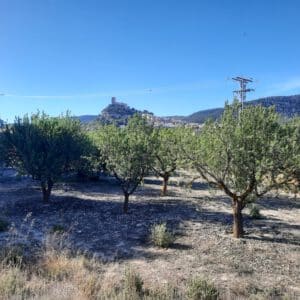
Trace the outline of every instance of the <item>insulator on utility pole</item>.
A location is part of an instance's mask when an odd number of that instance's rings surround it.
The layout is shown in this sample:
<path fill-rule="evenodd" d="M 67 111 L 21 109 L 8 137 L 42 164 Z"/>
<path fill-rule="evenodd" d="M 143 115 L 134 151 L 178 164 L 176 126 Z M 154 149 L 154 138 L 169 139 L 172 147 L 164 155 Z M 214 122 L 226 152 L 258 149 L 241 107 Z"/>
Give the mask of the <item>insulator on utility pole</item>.
<path fill-rule="evenodd" d="M 253 82 L 253 79 L 251 78 L 246 78 L 237 76 L 231 79 L 239 82 L 240 86 L 240 90 L 238 90 L 232 91 L 239 96 L 239 99 L 241 103 L 241 109 L 243 109 L 244 103 L 246 100 L 246 94 L 249 92 L 254 91 L 254 89 L 250 88 L 247 89 L 247 84 Z"/>

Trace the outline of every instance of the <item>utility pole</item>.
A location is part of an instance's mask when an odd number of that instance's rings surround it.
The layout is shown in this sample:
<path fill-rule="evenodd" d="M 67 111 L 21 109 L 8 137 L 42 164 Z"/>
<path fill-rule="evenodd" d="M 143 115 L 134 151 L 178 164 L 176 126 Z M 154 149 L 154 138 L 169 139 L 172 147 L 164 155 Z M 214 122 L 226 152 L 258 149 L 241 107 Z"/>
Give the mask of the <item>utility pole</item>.
<path fill-rule="evenodd" d="M 232 78 L 232 80 L 239 82 L 240 86 L 240 90 L 238 90 L 232 91 L 236 94 L 239 95 L 239 99 L 241 103 L 241 109 L 243 110 L 244 103 L 246 100 L 246 96 L 247 92 L 250 92 L 255 90 L 251 88 L 248 88 L 247 90 L 247 84 L 253 82 L 253 80 L 252 78 L 238 77 L 240 76 Z"/>

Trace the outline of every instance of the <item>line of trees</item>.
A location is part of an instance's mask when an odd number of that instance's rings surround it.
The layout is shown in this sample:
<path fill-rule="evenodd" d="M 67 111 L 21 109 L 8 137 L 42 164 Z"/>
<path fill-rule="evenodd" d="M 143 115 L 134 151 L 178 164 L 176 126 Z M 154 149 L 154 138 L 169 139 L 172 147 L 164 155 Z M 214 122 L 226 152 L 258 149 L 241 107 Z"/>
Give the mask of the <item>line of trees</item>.
<path fill-rule="evenodd" d="M 161 195 L 166 195 L 169 178 L 179 169 L 195 170 L 210 185 L 218 188 L 231 198 L 233 214 L 233 235 L 238 238 L 244 236 L 242 212 L 246 205 L 274 189 L 283 188 L 294 189 L 299 187 L 300 161 L 300 120 L 282 121 L 272 108 L 265 108 L 258 106 L 251 106 L 241 110 L 240 104 L 236 102 L 232 105 L 225 105 L 225 110 L 220 120 L 207 122 L 201 129 L 196 131 L 185 127 L 173 128 L 155 128 L 139 115 L 132 117 L 126 126 L 121 128 L 114 125 L 104 126 L 94 131 L 84 132 L 79 122 L 67 115 L 54 118 L 38 113 L 30 117 L 18 118 L 13 124 L 2 129 L 0 133 L 0 159 L 10 166 L 40 182 L 44 202 L 49 202 L 53 185 L 70 171 L 83 175 L 102 169 L 115 177 L 121 188 L 124 195 L 123 212 L 128 213 L 129 198 L 147 175 L 152 174 L 162 178 L 162 188 Z"/>

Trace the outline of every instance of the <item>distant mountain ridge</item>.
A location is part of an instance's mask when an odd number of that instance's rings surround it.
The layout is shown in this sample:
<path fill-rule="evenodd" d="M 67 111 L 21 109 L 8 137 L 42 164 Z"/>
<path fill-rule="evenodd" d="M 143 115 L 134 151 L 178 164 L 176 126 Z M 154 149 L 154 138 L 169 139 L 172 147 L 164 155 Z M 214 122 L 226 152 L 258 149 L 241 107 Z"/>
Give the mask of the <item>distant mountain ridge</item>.
<path fill-rule="evenodd" d="M 294 95 L 290 96 L 277 96 L 261 98 L 256 100 L 248 101 L 244 102 L 245 106 L 252 105 L 261 105 L 265 107 L 275 106 L 275 110 L 281 115 L 287 117 L 300 116 L 300 95 Z M 185 117 L 182 117 L 181 120 L 190 123 L 203 123 L 210 118 L 214 120 L 218 119 L 222 114 L 225 108 L 213 108 L 215 109 L 202 110 Z"/>
<path fill-rule="evenodd" d="M 80 122 L 85 123 L 89 123 L 95 121 L 97 119 L 97 115 L 82 115 L 80 116 L 74 118 L 81 120 L 80 121 Z"/>
<path fill-rule="evenodd" d="M 128 118 L 129 118 L 136 113 L 143 114 L 152 115 L 154 114 L 145 110 L 141 111 L 130 107 L 126 104 L 118 101 L 114 98 L 112 98 L 112 102 L 105 108 L 102 111 L 99 115 L 84 115 L 76 117 L 83 123 L 98 122 L 102 124 L 110 124 L 114 123 L 118 125 L 123 125 L 127 123 Z M 275 106 L 276 111 L 280 114 L 287 117 L 300 116 L 300 95 L 293 95 L 291 96 L 277 96 L 267 97 L 245 102 L 245 105 L 261 105 L 265 107 Z M 215 109 L 202 110 L 194 113 L 188 116 L 157 117 L 156 118 L 163 120 L 168 119 L 168 120 L 172 119 L 175 121 L 180 121 L 186 123 L 196 123 L 200 124 L 205 122 L 209 118 L 216 120 L 222 115 L 224 108 L 213 108 Z"/>

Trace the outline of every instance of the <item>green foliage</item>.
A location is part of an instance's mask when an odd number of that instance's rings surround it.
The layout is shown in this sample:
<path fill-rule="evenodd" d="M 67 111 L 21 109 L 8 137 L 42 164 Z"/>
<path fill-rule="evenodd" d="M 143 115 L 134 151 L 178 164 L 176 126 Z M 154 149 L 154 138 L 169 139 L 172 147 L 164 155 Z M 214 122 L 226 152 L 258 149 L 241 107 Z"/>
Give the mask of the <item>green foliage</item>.
<path fill-rule="evenodd" d="M 250 204 L 252 205 L 248 208 L 250 209 L 249 214 L 252 217 L 250 218 L 256 219 L 260 219 L 262 217 L 260 211 L 259 207 L 257 205 L 253 204 Z"/>
<path fill-rule="evenodd" d="M 155 159 L 154 162 L 153 169 L 156 175 L 163 178 L 164 182 L 163 183 L 162 191 L 162 195 L 166 195 L 167 185 L 169 179 L 174 173 L 177 168 L 180 155 L 180 141 L 183 128 L 177 127 L 179 128 L 156 128 L 154 131 L 155 146 L 154 155 Z"/>
<path fill-rule="evenodd" d="M 219 293 L 215 286 L 204 279 L 199 277 L 197 277 L 189 281 L 187 288 L 187 295 L 188 299 L 195 300 L 214 300 L 219 299 Z"/>
<path fill-rule="evenodd" d="M 51 229 L 51 233 L 56 233 L 61 234 L 65 232 L 65 228 L 64 226 L 59 224 L 54 224 L 56 225 L 53 225 Z"/>
<path fill-rule="evenodd" d="M 300 191 L 300 117 L 294 118 L 283 124 L 284 129 L 283 134 L 290 137 L 289 142 L 290 155 L 283 165 L 281 166 L 282 174 L 282 178 L 281 178 L 284 183 L 287 190 L 297 193 Z"/>
<path fill-rule="evenodd" d="M 161 223 L 163 224 L 156 224 L 152 226 L 151 231 L 151 237 L 150 235 L 151 240 L 155 246 L 161 247 L 164 248 L 169 248 L 171 244 L 175 241 L 175 237 L 174 236 L 168 229 L 166 223 Z"/>
<path fill-rule="evenodd" d="M 137 115 L 130 119 L 126 127 L 120 128 L 113 125 L 105 126 L 91 135 L 98 146 L 102 154 L 103 161 L 108 171 L 114 176 L 115 176 L 121 187 L 125 197 L 124 208 L 124 212 L 127 212 L 126 202 L 128 205 L 128 197 L 134 192 L 145 176 L 153 163 L 153 147 L 154 149 L 152 134 L 153 129 L 144 118 Z"/>
<path fill-rule="evenodd" d="M 258 106 L 249 106 L 242 110 L 239 103 L 236 102 L 232 105 L 226 105 L 224 113 L 220 121 L 215 123 L 211 121 L 206 123 L 200 133 L 195 133 L 186 135 L 183 146 L 186 159 L 191 165 L 210 185 L 215 186 L 219 188 L 232 198 L 234 206 L 234 216 L 236 216 L 239 222 L 239 237 L 242 233 L 242 226 L 241 211 L 252 197 L 252 195 L 259 197 L 263 195 L 272 189 L 281 186 L 284 181 L 279 179 L 285 169 L 292 168 L 295 155 L 299 155 L 297 144 L 291 141 L 293 131 L 287 126 L 283 126 L 279 123 L 279 119 L 273 108 L 265 108 Z"/>
<path fill-rule="evenodd" d="M 224 114 L 220 122 L 210 122 L 206 123 L 200 135 L 194 136 L 189 154 L 194 167 L 210 182 L 223 188 L 223 183 L 226 187 L 225 193 L 247 196 L 256 188 L 264 187 L 263 176 L 271 176 L 270 171 L 277 170 L 275 153 L 280 151 L 279 147 L 276 143 L 280 128 L 276 115 L 273 110 L 260 107 L 248 107 L 239 114 L 239 106 L 237 103 L 232 106 L 226 106 Z M 247 190 L 253 186 L 250 191 Z"/>
<path fill-rule="evenodd" d="M 85 136 L 84 155 L 82 155 L 78 161 L 74 164 L 74 170 L 77 174 L 77 176 L 81 181 L 90 180 L 98 180 L 100 170 L 103 169 L 103 166 L 101 158 L 101 152 L 93 142 L 90 136 Z"/>
<path fill-rule="evenodd" d="M 7 154 L 6 159 L 10 165 L 14 167 L 22 174 L 29 174 L 35 179 L 41 182 L 44 200 L 48 201 L 53 184 L 66 172 L 73 169 L 85 152 L 86 146 L 88 143 L 87 137 L 82 133 L 79 122 L 75 120 L 68 115 L 54 118 L 52 118 L 44 114 L 38 113 L 30 117 L 26 116 L 22 119 L 18 118 L 12 126 L 5 129 L 3 143 Z"/>

